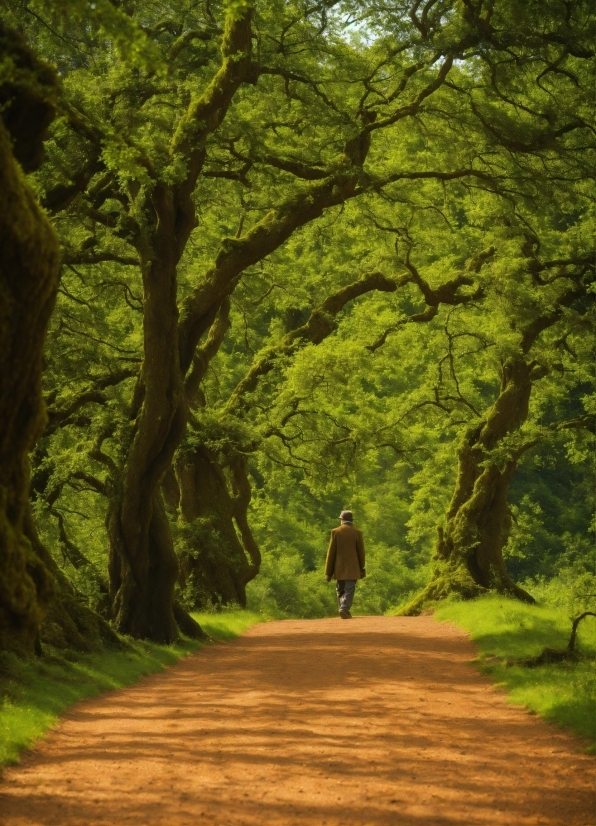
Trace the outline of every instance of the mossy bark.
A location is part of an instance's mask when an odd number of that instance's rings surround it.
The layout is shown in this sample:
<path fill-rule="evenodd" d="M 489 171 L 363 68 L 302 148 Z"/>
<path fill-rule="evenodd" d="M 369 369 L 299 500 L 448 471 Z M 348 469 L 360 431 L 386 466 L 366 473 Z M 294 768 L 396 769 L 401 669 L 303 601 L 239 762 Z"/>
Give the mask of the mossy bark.
<path fill-rule="evenodd" d="M 186 452 L 176 463 L 176 473 L 180 489 L 180 519 L 184 546 L 181 550 L 181 585 L 192 582 L 192 591 L 197 601 L 194 607 L 200 608 L 208 604 L 237 604 L 246 607 L 246 586 L 258 573 L 260 562 L 260 552 L 248 525 L 247 513 L 251 495 L 247 474 L 245 457 L 238 457 L 224 470 L 213 453 L 203 445 L 190 452 Z"/>
<path fill-rule="evenodd" d="M 48 609 L 54 589 L 51 572 L 33 547 L 25 529 L 28 516 L 30 475 L 28 455 L 46 423 L 41 391 L 42 355 L 47 326 L 54 305 L 59 279 L 59 251 L 56 236 L 24 177 L 19 158 L 26 169 L 36 168 L 43 155 L 41 137 L 54 112 L 51 96 L 54 80 L 51 70 L 33 57 L 17 33 L 0 26 L 0 57 L 10 57 L 16 67 L 14 83 L 0 85 L 0 100 L 3 104 L 0 123 L 0 648 L 27 653 L 33 653 L 40 625 Z M 38 84 L 32 88 L 18 80 L 20 69 L 28 80 L 38 71 Z"/>
<path fill-rule="evenodd" d="M 328 209 L 358 195 L 363 166 L 372 140 L 368 128 L 375 116 L 363 113 L 363 130 L 348 142 L 326 177 L 286 199 L 239 238 L 224 238 L 209 270 L 183 302 L 176 331 L 171 321 L 179 317 L 174 298 L 176 290 L 176 268 L 195 223 L 194 188 L 205 159 L 204 140 L 219 126 L 240 83 L 254 81 L 251 59 L 251 8 L 241 16 L 232 15 L 223 35 L 221 70 L 200 99 L 192 103 L 173 139 L 172 149 L 187 156 L 189 174 L 182 183 L 171 186 L 158 182 L 139 214 L 139 237 L 136 243 L 143 261 L 145 306 L 145 357 L 132 414 L 134 421 L 109 515 L 110 553 L 110 576 L 116 625 L 121 632 L 167 642 L 175 636 L 175 624 L 171 607 L 177 564 L 166 524 L 161 485 L 185 429 L 188 402 L 181 396 L 182 377 L 192 378 L 197 347 L 234 289 L 244 271 L 280 247 L 299 228 L 320 217 Z M 223 533 L 229 536 L 233 555 L 241 569 L 241 542 L 230 534 L 230 521 L 216 515 L 226 509 L 222 485 L 214 489 L 212 512 Z M 313 328 L 323 328 L 319 340 L 330 332 L 326 315 L 333 315 L 334 306 L 326 307 L 313 320 Z M 230 596 L 234 590 L 241 605 L 245 599 L 241 582 L 246 573 L 239 574 L 234 586 L 231 578 L 225 587 Z M 254 551 L 247 526 L 239 515 L 238 527 L 250 553 Z M 218 476 L 213 466 L 198 456 L 199 465 L 211 480 Z M 379 289 L 395 289 L 395 284 L 375 273 L 371 279 L 383 284 Z M 355 285 L 353 297 L 372 288 L 367 283 Z M 177 342 L 178 362 L 171 350 Z M 148 219 L 154 227 L 142 227 Z"/>
<path fill-rule="evenodd" d="M 134 422 L 109 516 L 110 551 L 110 575 L 116 626 L 120 632 L 168 643 L 175 638 L 176 628 L 172 608 L 174 584 L 177 577 L 177 562 L 167 524 L 160 486 L 185 431 L 188 405 L 184 394 L 183 377 L 191 370 L 199 339 L 209 328 L 246 267 L 262 259 L 279 246 L 299 227 L 321 215 L 326 207 L 342 202 L 353 195 L 358 179 L 357 169 L 351 171 L 326 181 L 314 195 L 299 197 L 284 205 L 277 217 L 264 219 L 240 239 L 227 239 L 202 283 L 184 303 L 179 324 L 176 302 L 176 267 L 194 224 L 194 212 L 176 189 L 160 184 L 155 187 L 146 210 L 157 217 L 145 252 L 140 242 L 141 257 L 147 262 L 143 267 L 145 303 L 144 326 L 144 362 L 132 412 Z M 243 600 L 242 589 L 238 584 L 241 605 Z"/>
<path fill-rule="evenodd" d="M 119 632 L 168 644 L 177 638 L 178 625 L 183 625 L 185 633 L 202 636 L 203 632 L 182 607 L 174 605 L 174 588 L 178 575 L 178 563 L 160 486 L 185 431 L 188 409 L 183 378 L 191 363 L 181 366 L 179 354 L 177 291 L 177 267 L 196 222 L 194 191 L 206 158 L 205 139 L 220 125 L 239 86 L 248 78 L 251 62 L 251 8 L 249 3 L 241 14 L 228 13 L 223 36 L 221 67 L 203 93 L 193 97 L 186 113 L 180 120 L 171 145 L 172 154 L 185 157 L 187 172 L 185 179 L 172 185 L 159 180 L 139 199 L 134 221 L 137 229 L 134 241 L 140 257 L 144 291 L 144 361 L 132 404 L 130 431 L 122 446 L 122 459 L 108 514 L 110 549 L 109 569 L 113 619 Z"/>
<path fill-rule="evenodd" d="M 144 317 L 144 361 L 133 403 L 132 422 L 108 514 L 110 549 L 109 569 L 114 621 L 120 633 L 168 644 L 177 639 L 177 626 L 173 609 L 174 586 L 178 575 L 178 564 L 160 487 L 161 480 L 171 463 L 174 452 L 183 435 L 187 416 L 187 408 L 178 356 L 176 287 L 176 269 L 179 257 L 175 247 L 177 211 L 171 190 L 165 186 L 157 186 L 152 197 L 152 205 L 158 217 L 157 228 L 142 264 L 145 296 Z"/>
<path fill-rule="evenodd" d="M 0 101 L 3 105 L 0 136 L 0 648 L 27 654 L 41 651 L 40 642 L 85 651 L 97 650 L 105 644 L 122 645 L 107 622 L 84 604 L 39 539 L 29 505 L 30 482 L 29 454 L 46 425 L 46 416 L 41 393 L 42 357 L 47 326 L 53 308 L 59 282 L 59 243 L 22 172 L 36 169 L 43 161 L 43 139 L 55 113 L 54 100 L 58 81 L 52 68 L 36 58 L 18 33 L 0 26 L 0 55 L 10 58 L 13 68 L 10 76 L 0 87 Z"/>
<path fill-rule="evenodd" d="M 162 498 L 161 484 L 185 430 L 188 406 L 183 391 L 183 378 L 191 371 L 199 342 L 234 289 L 243 271 L 278 248 L 300 227 L 322 215 L 325 210 L 355 196 L 370 143 L 368 131 L 347 142 L 340 164 L 325 180 L 292 197 L 267 215 L 240 238 L 224 238 L 212 267 L 182 305 L 179 323 L 176 302 L 176 268 L 197 221 L 193 193 L 205 160 L 204 140 L 219 126 L 240 83 L 254 81 L 251 59 L 251 5 L 239 16 L 230 12 L 222 40 L 222 67 L 203 95 L 193 100 L 172 141 L 172 151 L 186 156 L 188 176 L 173 186 L 158 181 L 145 199 L 136 198 L 138 235 L 135 241 L 142 263 L 144 286 L 144 361 L 131 412 L 132 423 L 108 515 L 110 543 L 110 577 L 114 619 L 120 632 L 168 643 L 177 636 L 173 608 L 173 591 L 178 569 Z"/>
<path fill-rule="evenodd" d="M 507 500 L 509 486 L 516 469 L 519 455 L 512 450 L 504 459 L 491 458 L 491 452 L 509 434 L 517 430 L 527 418 L 532 385 L 533 367 L 521 357 L 511 359 L 504 365 L 501 388 L 498 398 L 482 419 L 473 423 L 466 431 L 458 452 L 458 471 L 455 490 L 446 517 L 444 527 L 440 528 L 435 554 L 436 566 L 431 583 L 402 611 L 406 615 L 417 615 L 426 605 L 454 594 L 467 600 L 492 590 L 532 603 L 534 598 L 510 579 L 503 557 L 503 551 L 510 534 L 511 518 Z"/>

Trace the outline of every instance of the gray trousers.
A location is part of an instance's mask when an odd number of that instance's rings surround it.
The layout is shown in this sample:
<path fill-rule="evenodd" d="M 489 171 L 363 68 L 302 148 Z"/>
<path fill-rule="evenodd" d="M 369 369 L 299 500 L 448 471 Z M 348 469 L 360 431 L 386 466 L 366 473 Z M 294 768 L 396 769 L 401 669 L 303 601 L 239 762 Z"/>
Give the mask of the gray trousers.
<path fill-rule="evenodd" d="M 349 611 L 352 605 L 354 597 L 356 584 L 356 580 L 336 580 L 336 589 L 339 606 L 339 611 Z"/>

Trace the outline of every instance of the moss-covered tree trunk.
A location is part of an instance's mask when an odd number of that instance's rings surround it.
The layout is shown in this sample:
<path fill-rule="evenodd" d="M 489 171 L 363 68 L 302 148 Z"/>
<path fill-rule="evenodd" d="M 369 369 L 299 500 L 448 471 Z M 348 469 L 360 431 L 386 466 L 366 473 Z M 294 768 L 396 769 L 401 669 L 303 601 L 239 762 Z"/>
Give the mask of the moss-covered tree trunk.
<path fill-rule="evenodd" d="M 136 637 L 169 643 L 177 638 L 177 626 L 182 626 L 185 633 L 203 636 L 201 629 L 181 607 L 174 604 L 174 588 L 178 575 L 178 564 L 162 494 L 161 483 L 185 431 L 188 411 L 183 378 L 190 364 L 181 365 L 179 350 L 177 291 L 177 267 L 196 222 L 194 190 L 206 158 L 205 140 L 221 123 L 236 91 L 246 78 L 250 67 L 251 37 L 251 7 L 249 2 L 239 15 L 236 10 L 228 12 L 222 42 L 222 65 L 203 93 L 193 97 L 172 138 L 171 150 L 174 157 L 183 157 L 186 162 L 186 177 L 177 183 L 154 182 L 150 190 L 138 196 L 133 218 L 137 234 L 134 240 L 141 262 L 144 292 L 144 361 L 132 404 L 130 432 L 123 445 L 121 465 L 108 515 L 110 546 L 109 569 L 113 617 L 118 630 Z"/>
<path fill-rule="evenodd" d="M 535 369 L 523 357 L 508 359 L 503 368 L 501 389 L 498 398 L 483 418 L 467 429 L 458 452 L 458 471 L 455 489 L 445 520 L 444 528 L 440 528 L 435 557 L 437 563 L 432 580 L 423 592 L 405 608 L 404 614 L 417 614 L 426 603 L 454 594 L 470 599 L 491 589 L 514 596 L 528 602 L 534 601 L 530 595 L 511 580 L 503 559 L 503 549 L 509 537 L 511 520 L 507 498 L 510 484 L 517 466 L 518 456 L 513 450 L 504 458 L 491 458 L 491 452 L 510 434 L 520 428 L 527 418 L 533 378 L 537 375 Z"/>
<path fill-rule="evenodd" d="M 42 356 L 47 326 L 54 304 L 59 282 L 59 251 L 56 236 L 25 179 L 21 166 L 28 171 L 37 167 L 43 158 L 42 136 L 54 113 L 52 99 L 55 83 L 54 75 L 48 67 L 36 60 L 16 33 L 0 25 L 0 58 L 13 61 L 14 77 L 0 86 L 0 101 L 3 105 L 0 123 L 0 648 L 29 653 L 33 651 L 41 623 L 51 601 L 53 582 L 49 570 L 32 546 L 26 532 L 26 523 L 29 516 L 29 454 L 46 423 L 41 391 Z"/>
<path fill-rule="evenodd" d="M 317 199 L 302 197 L 292 202 L 293 211 L 283 207 L 281 221 L 265 221 L 250 230 L 244 238 L 223 245 L 213 267 L 186 303 L 179 324 L 176 300 L 176 268 L 195 221 L 189 185 L 185 196 L 181 198 L 180 188 L 159 184 L 152 193 L 150 209 L 155 215 L 155 229 L 151 231 L 146 252 L 140 241 L 144 283 L 144 362 L 133 405 L 133 424 L 108 518 L 110 541 L 110 573 L 114 618 L 119 631 L 139 637 L 168 642 L 175 638 L 176 630 L 172 606 L 178 567 L 162 498 L 161 484 L 184 433 L 188 414 L 183 378 L 188 372 L 191 381 L 193 361 L 200 338 L 216 321 L 218 312 L 247 266 L 260 260 L 283 243 L 295 229 L 322 214 L 324 208 L 350 197 L 358 179 L 353 173 L 343 182 L 344 190 L 338 191 L 333 181 L 325 182 Z M 394 290 L 395 284 L 375 274 L 373 280 L 380 280 Z M 245 600 L 240 587 L 240 603 Z M 219 511 L 219 502 L 212 508 Z"/>
<path fill-rule="evenodd" d="M 119 632 L 170 644 L 178 636 L 173 607 L 174 586 L 178 575 L 178 565 L 161 491 L 160 482 L 171 463 L 174 452 L 184 432 L 187 416 L 187 408 L 178 355 L 177 267 L 180 251 L 177 222 L 180 216 L 172 189 L 163 183 L 154 188 L 148 207 L 154 211 L 156 229 L 150 233 L 145 246 L 140 239 L 144 288 L 144 360 L 133 403 L 131 427 L 108 516 L 110 547 L 109 568 L 114 620 Z"/>
<path fill-rule="evenodd" d="M 247 514 L 251 493 L 246 474 L 245 458 L 239 458 L 227 469 L 222 468 L 215 455 L 202 445 L 191 452 L 186 452 L 176 463 L 176 473 L 180 489 L 180 519 L 184 546 L 181 551 L 181 582 L 190 585 L 198 606 L 209 601 L 215 604 L 235 604 L 246 605 L 246 586 L 258 573 L 260 562 L 260 552 L 248 525 Z"/>
<path fill-rule="evenodd" d="M 42 356 L 46 330 L 59 284 L 59 247 L 54 232 L 22 173 L 38 169 L 43 159 L 43 140 L 54 113 L 54 96 L 58 85 L 53 70 L 34 56 L 19 34 L 0 25 L 0 55 L 11 60 L 12 68 L 0 86 L 0 101 L 3 107 L 0 125 L 0 647 L 25 653 L 40 652 L 39 641 L 59 647 L 91 651 L 106 643 L 119 644 L 118 638 L 104 620 L 84 604 L 39 539 L 29 504 L 30 485 L 29 454 L 46 425 L 46 416 L 41 394 Z"/>

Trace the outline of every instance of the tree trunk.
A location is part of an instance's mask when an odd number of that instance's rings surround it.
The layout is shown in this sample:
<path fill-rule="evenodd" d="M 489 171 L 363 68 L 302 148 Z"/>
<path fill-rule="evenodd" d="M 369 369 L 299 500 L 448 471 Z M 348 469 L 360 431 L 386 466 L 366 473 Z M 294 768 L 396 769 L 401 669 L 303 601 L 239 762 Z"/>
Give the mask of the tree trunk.
<path fill-rule="evenodd" d="M 54 304 L 59 281 L 58 242 L 23 175 L 18 160 L 27 171 L 38 167 L 43 155 L 42 136 L 54 114 L 52 95 L 56 81 L 50 68 L 35 59 L 18 34 L 0 26 L 0 56 L 13 63 L 16 80 L 0 85 L 1 118 L 0 123 L 0 649 L 17 651 L 26 654 L 34 651 L 37 634 L 53 593 L 52 575 L 32 546 L 24 527 L 27 518 L 30 476 L 28 455 L 46 423 L 41 391 L 42 355 L 47 326 Z M 17 76 L 24 69 L 24 81 Z"/>
<path fill-rule="evenodd" d="M 246 455 L 238 454 L 230 464 L 230 468 L 232 476 L 232 487 L 234 494 L 234 518 L 242 539 L 243 547 L 250 561 L 246 584 L 256 577 L 260 570 L 261 558 L 260 550 L 252 533 L 248 520 L 248 511 L 252 495 L 252 491 L 248 476 L 248 463 Z"/>
<path fill-rule="evenodd" d="M 183 378 L 179 355 L 177 289 L 177 267 L 196 222 L 194 191 L 206 157 L 205 140 L 220 125 L 239 86 L 246 81 L 251 65 L 251 3 L 239 11 L 228 11 L 222 41 L 222 65 L 201 96 L 192 95 L 188 110 L 178 122 L 171 151 L 187 161 L 187 175 L 181 182 L 170 185 L 158 180 L 145 198 L 138 198 L 136 247 L 140 254 L 144 292 L 144 361 L 133 403 L 131 431 L 124 447 L 119 477 L 108 515 L 110 546 L 109 570 L 114 619 L 119 630 L 133 636 L 170 644 L 177 636 L 177 621 L 185 632 L 201 638 L 205 634 L 179 604 L 174 610 L 174 588 L 178 575 L 178 563 L 162 496 L 161 483 L 184 433 L 188 414 Z"/>
<path fill-rule="evenodd" d="M 241 239 L 224 239 L 213 266 L 185 303 L 179 325 L 176 301 L 176 268 L 196 221 L 192 194 L 205 157 L 202 141 L 220 125 L 237 87 L 249 78 L 251 38 L 250 6 L 240 16 L 230 13 L 222 43 L 223 67 L 196 106 L 191 102 L 188 125 L 173 137 L 176 149 L 189 152 L 189 176 L 181 185 L 158 182 L 138 212 L 139 237 L 135 241 L 141 256 L 144 285 L 144 361 L 132 411 L 134 421 L 124 450 L 120 476 L 108 514 L 110 545 L 110 578 L 115 623 L 121 632 L 162 642 L 175 640 L 176 624 L 172 607 L 174 586 L 177 576 L 177 562 L 167 524 L 160 485 L 184 432 L 188 413 L 182 379 L 191 367 L 200 339 L 212 324 L 221 305 L 233 290 L 242 271 L 279 247 L 297 228 L 320 216 L 324 210 L 353 196 L 361 175 L 360 169 L 371 141 L 368 133 L 347 144 L 345 157 L 357 167 L 342 172 L 294 197 L 257 224 Z M 238 569 L 225 584 L 227 594 L 234 590 L 241 605 L 245 603 L 246 570 L 243 574 L 238 539 Z M 220 520 L 221 527 L 234 545 L 227 520 Z"/>
<path fill-rule="evenodd" d="M 511 359 L 504 365 L 501 390 L 497 400 L 480 422 L 474 423 L 466 432 L 458 453 L 458 473 L 454 494 L 446 515 L 444 529 L 440 527 L 435 556 L 437 563 L 431 583 L 403 610 L 406 615 L 417 615 L 426 604 L 456 594 L 467 600 L 493 589 L 531 603 L 535 601 L 528 593 L 513 582 L 507 572 L 502 553 L 510 534 L 511 518 L 507 501 L 509 486 L 516 469 L 520 452 L 513 450 L 504 458 L 490 458 L 490 453 L 509 434 L 519 429 L 527 417 L 532 384 L 532 368 L 523 358 Z"/>
<path fill-rule="evenodd" d="M 110 541 L 110 577 L 116 626 L 121 632 L 162 642 L 171 642 L 176 637 L 176 624 L 172 608 L 174 585 L 177 578 L 177 561 L 167 526 L 160 485 L 184 432 L 188 414 L 188 404 L 184 394 L 183 377 L 191 366 L 199 339 L 213 323 L 217 312 L 246 266 L 260 260 L 283 243 L 297 227 L 319 216 L 326 207 L 342 202 L 353 193 L 358 177 L 356 171 L 341 176 L 341 187 L 332 181 L 319 186 L 318 198 L 299 196 L 280 210 L 281 220 L 261 222 L 242 239 L 227 239 L 212 268 L 190 299 L 184 302 L 183 318 L 178 326 L 178 309 L 176 303 L 176 267 L 192 229 L 191 210 L 178 191 L 160 182 L 155 186 L 145 212 L 153 211 L 154 228 L 146 233 L 150 240 L 137 242 L 141 251 L 145 298 L 144 319 L 144 361 L 133 407 L 134 420 L 120 478 L 108 517 Z M 243 605 L 249 566 L 237 537 L 233 566 L 216 586 Z M 229 521 L 217 516 L 216 522 L 234 547 Z M 221 485 L 216 492 L 216 513 L 223 513 L 225 498 Z M 210 469 L 201 461 L 206 473 Z"/>
<path fill-rule="evenodd" d="M 158 220 L 155 244 L 143 267 L 145 303 L 144 312 L 144 361 L 133 404 L 133 421 L 108 515 L 110 546 L 109 569 L 114 621 L 120 633 L 170 644 L 177 638 L 177 625 L 173 611 L 173 597 L 178 567 L 160 486 L 161 481 L 171 462 L 175 450 L 184 432 L 187 410 L 178 356 L 176 285 L 175 214 L 171 190 L 163 185 L 157 185 L 152 196 Z"/>
<path fill-rule="evenodd" d="M 236 459 L 230 469 L 232 493 L 224 471 L 213 454 L 205 446 L 198 446 L 191 454 L 186 453 L 177 460 L 176 472 L 180 488 L 180 510 L 182 546 L 180 551 L 181 565 L 181 584 L 187 585 L 197 608 L 212 604 L 239 604 L 246 607 L 246 584 L 259 573 L 260 554 L 247 522 L 247 511 L 250 500 L 250 488 L 246 474 L 244 457 Z"/>

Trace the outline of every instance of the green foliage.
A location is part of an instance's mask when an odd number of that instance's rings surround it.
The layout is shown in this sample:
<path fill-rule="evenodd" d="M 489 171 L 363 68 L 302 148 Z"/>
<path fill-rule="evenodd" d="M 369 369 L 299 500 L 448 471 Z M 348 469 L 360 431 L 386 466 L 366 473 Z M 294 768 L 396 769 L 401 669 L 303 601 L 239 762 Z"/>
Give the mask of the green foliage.
<path fill-rule="evenodd" d="M 491 242 L 498 250 L 477 276 L 485 293 L 483 304 L 443 309 L 431 324 L 399 326 L 399 320 L 411 309 L 416 293 L 366 296 L 355 303 L 340 321 L 335 334 L 316 346 L 309 345 L 278 365 L 280 388 L 273 407 L 260 408 L 271 391 L 274 373 L 254 396 L 255 406 L 247 415 L 274 430 L 258 459 L 258 477 L 268 480 L 253 505 L 253 526 L 265 555 L 262 583 L 250 587 L 260 601 L 273 595 L 273 579 L 283 571 L 285 611 L 309 615 L 299 592 L 303 586 L 312 591 L 312 611 L 322 611 L 319 580 L 302 580 L 316 556 L 321 567 L 332 513 L 351 502 L 368 539 L 368 514 L 376 512 L 394 534 L 389 539 L 374 530 L 370 538 L 371 554 L 384 545 L 389 549 L 378 567 L 372 563 L 370 585 L 380 576 L 386 583 L 400 582 L 388 604 L 376 596 L 357 604 L 374 613 L 407 601 L 406 594 L 430 574 L 429 562 L 439 526 L 454 490 L 457 445 L 464 425 L 475 423 L 498 395 L 499 364 L 518 348 L 519 334 L 512 328 L 543 309 L 520 250 L 523 234 L 505 223 L 488 225 L 497 204 L 489 198 L 472 206 L 463 196 L 452 203 L 475 214 L 455 237 L 429 224 L 423 211 L 410 213 L 409 237 L 433 240 L 413 247 L 420 271 L 435 285 L 454 275 L 479 239 L 474 238 L 481 214 L 485 245 Z M 568 450 L 578 438 L 547 431 L 549 423 L 582 414 L 573 385 L 583 380 L 589 354 L 585 350 L 579 370 L 569 360 L 561 385 L 560 370 L 536 383 L 528 422 L 516 436 L 493 451 L 491 461 L 502 463 L 523 440 L 537 439 L 537 448 L 526 455 L 511 493 L 514 531 L 506 552 L 507 561 L 517 579 L 554 571 L 572 549 L 587 567 L 594 563 L 587 534 L 593 502 L 590 471 L 583 454 Z M 346 249 L 352 261 L 399 270 L 399 261 L 386 245 L 386 234 L 374 228 L 368 203 L 365 209 L 350 205 L 327 232 L 331 240 L 320 246 L 309 245 L 312 271 L 341 275 Z M 541 363 L 567 357 L 553 346 L 567 324 L 572 348 L 584 348 L 583 321 L 571 312 L 536 350 Z M 295 523 L 308 515 L 313 535 L 301 572 L 295 552 L 305 541 Z M 372 355 L 366 348 L 392 324 L 395 330 Z M 280 520 L 273 519 L 264 502 L 279 506 Z M 294 554 L 287 568 L 279 564 L 280 555 L 290 553 Z M 353 215 L 366 227 L 366 244 Z M 280 439 L 278 423 L 287 419 Z M 265 520 L 270 534 L 259 526 Z M 543 506 L 533 507 L 537 496 Z"/>
<path fill-rule="evenodd" d="M 500 663 L 490 662 L 488 658 L 518 659 L 538 655 L 544 647 L 565 648 L 572 630 L 568 612 L 563 608 L 546 604 L 530 606 L 506 598 L 490 596 L 467 602 L 446 602 L 435 611 L 435 618 L 440 621 L 453 622 L 467 630 L 478 647 L 482 667 L 497 683 L 508 691 L 510 702 L 525 706 L 545 719 L 568 727 L 575 732 L 592 740 L 591 750 L 596 749 L 596 721 L 594 715 L 596 699 L 596 680 L 593 660 L 596 656 L 596 624 L 590 616 L 580 626 L 578 637 L 578 650 L 587 658 L 578 662 L 538 666 L 534 668 L 519 666 L 506 667 Z"/>
<path fill-rule="evenodd" d="M 596 574 L 594 554 L 594 530 L 592 522 L 593 502 L 593 480 L 591 456 L 587 461 L 571 462 L 565 452 L 565 446 L 554 444 L 548 454 L 544 452 L 529 457 L 516 474 L 511 491 L 513 517 L 512 534 L 506 550 L 507 563 L 515 579 L 522 580 L 532 577 L 547 578 L 556 577 L 559 571 L 574 568 L 577 577 L 586 571 Z"/>
<path fill-rule="evenodd" d="M 404 478 L 397 482 L 392 476 L 395 470 L 390 466 L 384 475 L 374 474 L 368 469 L 354 479 L 338 479 L 334 486 L 323 484 L 318 476 L 304 480 L 299 486 L 295 475 L 284 481 L 283 474 L 276 474 L 276 486 L 256 496 L 251 514 L 251 524 L 264 556 L 260 574 L 248 587 L 249 606 L 274 616 L 310 618 L 335 615 L 337 611 L 334 583 L 325 583 L 324 564 L 331 528 L 338 524 L 337 517 L 342 509 L 349 506 L 355 514 L 355 524 L 364 531 L 367 576 L 357 584 L 354 613 L 380 615 L 421 587 L 428 575 L 424 554 L 417 553 L 407 542 L 407 486 Z"/>
<path fill-rule="evenodd" d="M 525 583 L 539 604 L 544 604 L 558 609 L 571 618 L 589 610 L 596 610 L 596 574 L 577 567 L 561 568 L 555 577 L 540 576 L 530 580 Z"/>
<path fill-rule="evenodd" d="M 2 653 L 0 660 L 0 765 L 16 762 L 20 751 L 30 746 L 56 724 L 61 714 L 74 703 L 82 699 L 95 696 L 101 692 L 134 684 L 141 676 L 161 671 L 181 658 L 193 654 L 201 648 L 203 643 L 186 639 L 169 646 L 127 639 L 122 649 L 87 655 L 76 652 L 47 651 L 42 659 L 23 659 L 9 653 Z M 217 640 L 228 640 L 238 636 L 254 624 L 263 621 L 263 617 L 254 613 L 235 610 L 220 614 L 194 614 L 196 619 L 210 636 Z"/>
<path fill-rule="evenodd" d="M 254 7 L 254 73 L 234 91 L 229 104 L 194 122 L 192 114 L 222 68 L 222 32 L 249 7 L 243 0 L 201 5 L 182 0 L 171 3 L 35 2 L 28 7 L 9 1 L 7 14 L 63 78 L 62 111 L 46 144 L 48 161 L 33 180 L 53 217 L 63 248 L 62 286 L 48 339 L 44 384 L 50 424 L 33 457 L 33 499 L 40 535 L 87 603 L 106 611 L 108 543 L 104 519 L 132 439 L 130 424 L 139 369 L 146 358 L 144 328 L 148 262 L 156 260 L 154 193 L 188 180 L 197 221 L 176 268 L 178 305 L 199 291 L 232 294 L 229 331 L 207 360 L 178 459 L 204 446 L 229 480 L 233 459 L 247 456 L 253 493 L 249 520 L 264 557 L 260 575 L 249 587 L 249 603 L 276 616 L 323 616 L 336 611 L 333 590 L 321 577 L 330 527 L 342 506 L 351 505 L 368 544 L 368 578 L 358 586 L 357 611 L 378 614 L 407 601 L 430 577 L 432 548 L 453 492 L 458 445 L 466 428 L 481 420 L 498 395 L 503 362 L 521 352 L 520 330 L 550 312 L 566 288 L 590 276 L 593 198 L 588 182 L 593 151 L 588 128 L 593 95 L 587 56 L 593 11 L 587 2 L 574 3 L 566 17 L 557 3 L 521 4 L 502 0 L 490 5 L 494 30 L 471 4 L 435 3 L 421 24 L 414 3 L 350 2 L 331 7 L 269 0 Z M 580 428 L 559 432 L 559 424 L 580 418 L 591 409 L 593 320 L 586 295 L 565 308 L 532 347 L 531 357 L 545 374 L 534 386 L 528 418 L 520 430 L 494 446 L 487 462 L 501 465 L 532 439 L 512 488 L 513 534 L 505 552 L 515 578 L 548 578 L 571 565 L 579 572 L 590 569 L 590 472 L 586 465 L 594 440 Z M 226 537 L 205 519 L 184 525 L 175 506 L 169 510 L 177 552 L 225 569 Z M 348 302 L 333 316 L 320 306 L 367 273 L 378 271 L 397 285 L 394 292 L 371 291 Z M 217 282 L 217 268 L 253 236 L 262 240 L 230 282 Z M 304 202 L 313 210 L 268 247 L 268 231 L 293 215 Z M 317 313 L 329 335 L 282 342 Z M 205 585 L 191 577 L 182 596 L 188 608 L 209 602 Z M 429 304 L 429 293 L 462 278 L 452 303 Z M 252 367 L 268 362 L 240 400 L 234 395 Z M 328 178 L 335 181 L 329 205 L 314 209 Z M 360 167 L 347 156 L 371 143 Z M 444 84 L 439 74 L 456 55 Z M 345 183 L 355 170 L 355 190 Z"/>
<path fill-rule="evenodd" d="M 320 572 L 305 571 L 299 555 L 290 550 L 281 555 L 270 555 L 265 551 L 260 573 L 257 579 L 250 583 L 247 590 L 248 606 L 254 610 L 263 611 L 276 618 L 300 617 L 309 619 L 333 615 L 336 611 L 336 597 L 331 584 L 326 583 Z"/>

